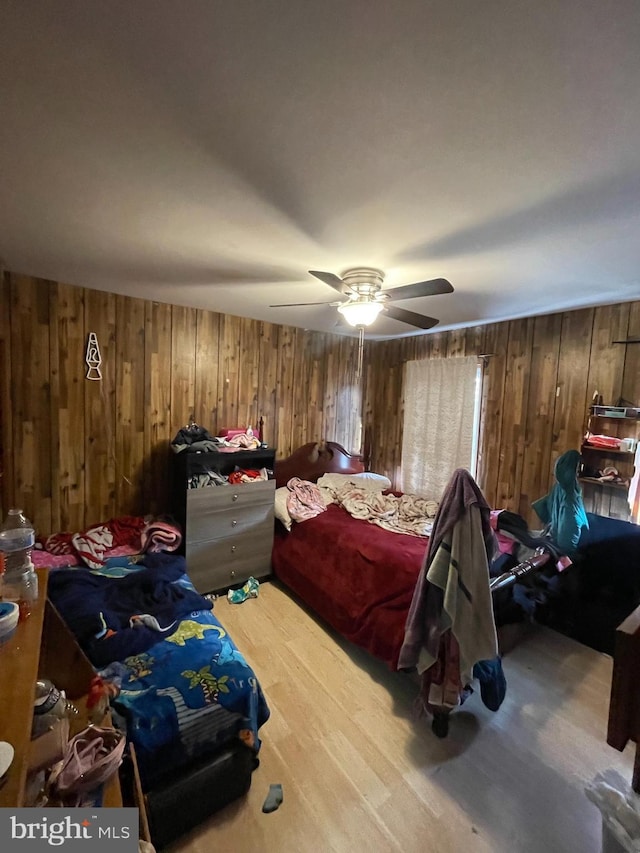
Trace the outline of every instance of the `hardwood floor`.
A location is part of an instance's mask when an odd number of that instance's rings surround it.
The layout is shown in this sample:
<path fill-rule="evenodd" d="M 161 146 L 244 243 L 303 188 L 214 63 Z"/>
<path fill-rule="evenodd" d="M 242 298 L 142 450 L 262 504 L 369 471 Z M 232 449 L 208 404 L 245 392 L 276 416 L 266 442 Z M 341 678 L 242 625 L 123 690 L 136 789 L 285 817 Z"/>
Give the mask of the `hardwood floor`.
<path fill-rule="evenodd" d="M 503 660 L 509 687 L 506 700 L 496 714 L 486 710 L 477 691 L 452 717 L 448 739 L 439 740 L 432 734 L 429 719 L 413 719 L 416 684 L 407 676 L 392 672 L 331 633 L 275 583 L 263 583 L 258 599 L 232 606 L 222 598 L 214 610 L 258 674 L 273 715 L 262 730 L 261 762 L 247 796 L 217 814 L 170 849 L 182 853 L 297 853 L 302 851 L 364 853 L 459 853 L 595 853 L 600 850 L 601 821 L 598 809 L 584 796 L 584 787 L 599 770 L 612 767 L 630 781 L 633 762 L 631 748 L 621 755 L 605 743 L 612 660 L 547 629 L 537 628 Z M 271 783 L 283 784 L 284 802 L 278 811 L 264 815 L 260 809 Z"/>

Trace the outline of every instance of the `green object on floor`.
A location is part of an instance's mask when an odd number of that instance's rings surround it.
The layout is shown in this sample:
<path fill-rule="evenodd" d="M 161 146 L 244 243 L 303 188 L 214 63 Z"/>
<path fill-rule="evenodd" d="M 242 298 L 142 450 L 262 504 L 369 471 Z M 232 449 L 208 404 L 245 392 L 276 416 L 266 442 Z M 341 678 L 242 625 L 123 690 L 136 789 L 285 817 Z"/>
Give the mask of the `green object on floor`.
<path fill-rule="evenodd" d="M 271 784 L 266 798 L 262 807 L 262 811 L 265 813 L 270 813 L 278 809 L 278 807 L 283 803 L 283 794 L 282 785 L 278 783 L 279 784 Z"/>
<path fill-rule="evenodd" d="M 250 577 L 241 589 L 233 590 L 229 590 L 227 596 L 230 603 L 241 603 L 250 598 L 257 598 L 259 590 L 259 583 L 255 578 Z"/>

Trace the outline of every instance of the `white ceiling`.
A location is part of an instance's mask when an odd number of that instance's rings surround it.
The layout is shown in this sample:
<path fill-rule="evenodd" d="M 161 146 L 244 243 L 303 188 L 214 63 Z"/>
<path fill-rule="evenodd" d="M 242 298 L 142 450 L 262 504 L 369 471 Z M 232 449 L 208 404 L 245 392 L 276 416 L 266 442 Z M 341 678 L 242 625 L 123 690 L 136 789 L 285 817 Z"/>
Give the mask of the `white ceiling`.
<path fill-rule="evenodd" d="M 404 301 L 398 306 L 439 317 L 444 328 L 640 297 L 640 4 L 635 0 L 502 0 L 161 0 L 3 0 L 0 17 L 0 252 L 8 269 L 86 286 L 319 330 L 333 330 L 336 309 L 323 306 L 272 310 L 269 303 L 332 300 L 335 291 L 306 273 L 309 268 L 341 273 L 348 266 L 377 266 L 386 270 L 388 287 L 443 276 L 455 286 L 454 294 Z M 412 327 L 381 317 L 370 333 L 384 337 L 414 333 Z"/>

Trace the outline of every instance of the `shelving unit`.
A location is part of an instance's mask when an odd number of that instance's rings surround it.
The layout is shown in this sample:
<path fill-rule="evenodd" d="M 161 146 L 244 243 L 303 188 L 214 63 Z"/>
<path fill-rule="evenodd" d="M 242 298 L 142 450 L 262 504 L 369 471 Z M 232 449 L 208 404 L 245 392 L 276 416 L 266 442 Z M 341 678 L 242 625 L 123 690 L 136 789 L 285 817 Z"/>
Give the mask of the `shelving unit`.
<path fill-rule="evenodd" d="M 582 460 L 579 479 L 583 486 L 585 506 L 587 510 L 598 514 L 627 520 L 629 516 L 629 508 L 627 503 L 628 485 L 634 471 L 635 452 L 591 445 L 585 441 L 581 447 Z M 631 407 L 592 406 L 588 413 L 585 431 L 595 435 L 603 435 L 618 439 L 629 438 L 640 439 L 640 409 Z M 599 479 L 599 472 L 608 467 L 614 467 L 624 481 L 616 482 Z"/>
<path fill-rule="evenodd" d="M 600 479 L 592 477 L 579 477 L 579 481 L 583 483 L 594 484 L 602 488 L 610 488 L 626 492 L 628 491 L 628 487 L 626 484 L 609 481 L 604 481 Z"/>

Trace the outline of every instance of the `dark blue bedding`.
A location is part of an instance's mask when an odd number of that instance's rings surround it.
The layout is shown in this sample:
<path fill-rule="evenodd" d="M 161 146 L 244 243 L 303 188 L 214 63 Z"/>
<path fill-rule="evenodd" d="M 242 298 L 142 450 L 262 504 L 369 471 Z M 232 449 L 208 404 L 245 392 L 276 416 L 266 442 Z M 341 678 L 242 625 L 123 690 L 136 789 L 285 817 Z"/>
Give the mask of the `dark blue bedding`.
<path fill-rule="evenodd" d="M 191 588 L 175 583 L 185 575 L 185 558 L 168 553 L 146 554 L 139 569 L 119 577 L 106 576 L 85 568 L 59 570 L 51 573 L 48 586 L 50 598 L 65 620 L 71 627 L 82 648 L 95 666 L 100 667 L 145 651 L 177 630 L 181 620 L 191 612 L 211 609 L 212 604 Z"/>
<path fill-rule="evenodd" d="M 269 718 L 269 710 L 257 678 L 211 609 L 211 603 L 197 594 L 184 572 L 184 559 L 173 555 L 146 555 L 142 565 L 110 565 L 99 570 L 67 569 L 52 571 L 49 577 L 50 598 L 104 678 L 116 686 L 119 695 L 111 701 L 115 712 L 126 722 L 127 736 L 134 743 L 145 786 L 149 786 L 181 765 L 202 757 L 233 738 L 239 738 L 257 752 L 260 746 L 258 729 Z M 103 652 L 96 656 L 96 646 L 103 638 L 93 636 L 88 628 L 94 628 L 96 608 L 98 613 L 109 613 L 108 620 L 120 619 L 121 647 L 133 651 L 107 664 L 98 663 Z M 140 597 L 140 590 L 154 590 L 160 622 L 177 618 L 177 624 L 163 635 L 145 625 L 133 628 L 127 625 L 133 601 L 135 611 L 153 609 L 154 596 Z M 150 632 L 155 642 L 137 646 Z M 170 599 L 175 603 L 175 611 L 167 609 Z M 197 607 L 184 613 L 187 603 Z M 167 580 L 172 589 L 163 588 Z M 148 577 L 155 572 L 158 578 Z"/>

